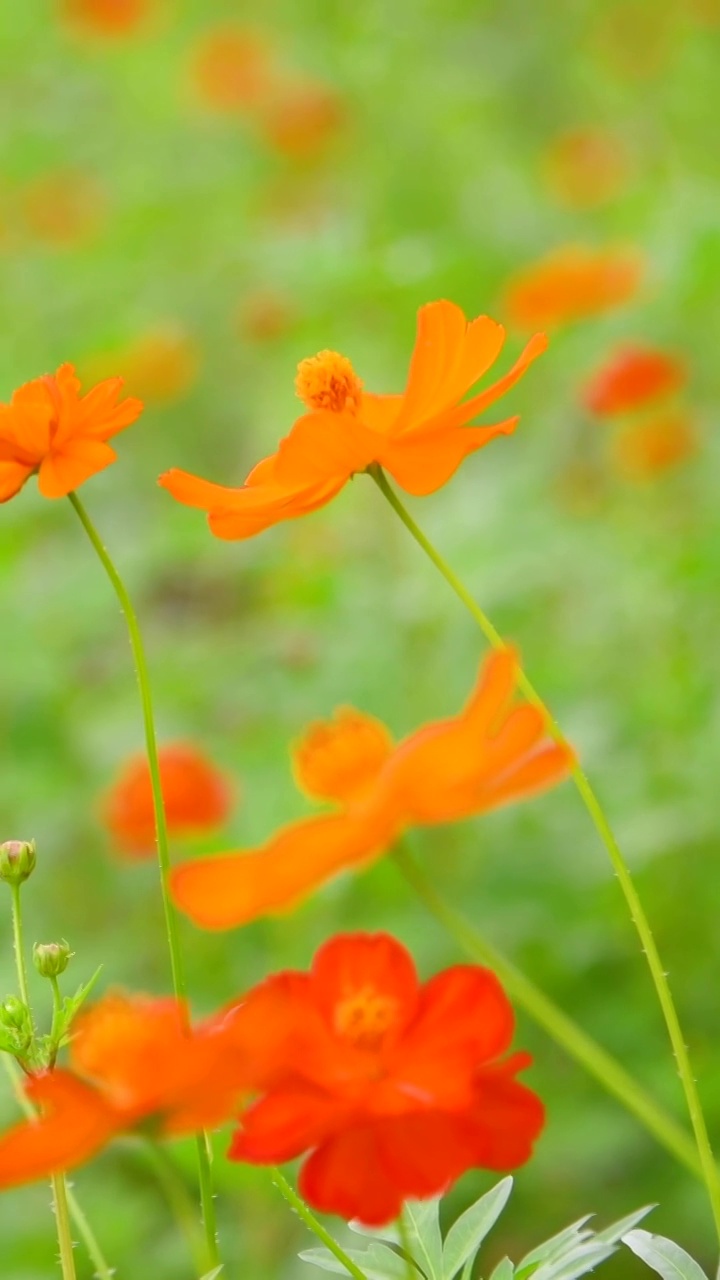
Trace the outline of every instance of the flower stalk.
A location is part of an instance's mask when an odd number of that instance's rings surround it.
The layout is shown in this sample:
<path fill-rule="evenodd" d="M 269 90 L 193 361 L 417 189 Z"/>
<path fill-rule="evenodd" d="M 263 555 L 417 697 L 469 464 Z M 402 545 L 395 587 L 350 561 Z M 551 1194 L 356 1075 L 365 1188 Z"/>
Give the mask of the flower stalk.
<path fill-rule="evenodd" d="M 720 1174 L 713 1152 L 689 1054 L 666 973 L 644 908 L 607 816 L 589 780 L 579 764 L 575 762 L 571 771 L 572 778 L 599 836 L 607 851 L 645 955 L 667 1030 L 690 1117 L 717 1233 L 720 1240 Z M 506 647 L 502 636 L 449 565 L 418 526 L 393 489 L 379 466 L 373 465 L 367 469 L 380 490 L 409 532 L 468 610 L 491 645 L 498 649 Z M 518 687 L 525 697 L 545 715 L 550 734 L 559 745 L 566 742 L 560 727 L 521 667 L 518 677 Z"/>
<path fill-rule="evenodd" d="M 72 491 L 68 497 L 114 590 L 125 618 L 139 689 L 155 816 L 159 873 L 173 985 L 176 997 L 184 1004 L 187 993 L 177 917 L 169 893 L 170 858 L 168 834 L 160 771 L 151 686 L 144 646 L 137 616 L 128 592 L 118 571 L 77 493 Z M 211 1168 L 206 1137 L 201 1132 L 196 1139 L 196 1148 L 201 1210 L 205 1234 L 208 1269 L 216 1267 L 220 1262 Z"/>

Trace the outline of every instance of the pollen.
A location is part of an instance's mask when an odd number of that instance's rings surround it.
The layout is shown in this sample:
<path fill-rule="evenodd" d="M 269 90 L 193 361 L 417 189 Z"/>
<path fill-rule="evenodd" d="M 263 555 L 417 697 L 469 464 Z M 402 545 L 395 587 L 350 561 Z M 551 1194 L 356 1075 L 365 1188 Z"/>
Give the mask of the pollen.
<path fill-rule="evenodd" d="M 300 362 L 295 383 L 296 393 L 307 407 L 314 410 L 325 410 L 338 413 L 345 412 L 356 414 L 359 408 L 362 392 L 362 384 L 349 360 L 340 354 L 329 350 L 325 350 Z"/>
<path fill-rule="evenodd" d="M 349 995 L 339 1002 L 335 1009 L 334 1026 L 336 1032 L 359 1048 L 372 1049 L 377 1048 L 396 1019 L 399 1004 L 394 998 L 378 993 L 372 986 L 365 986 Z"/>

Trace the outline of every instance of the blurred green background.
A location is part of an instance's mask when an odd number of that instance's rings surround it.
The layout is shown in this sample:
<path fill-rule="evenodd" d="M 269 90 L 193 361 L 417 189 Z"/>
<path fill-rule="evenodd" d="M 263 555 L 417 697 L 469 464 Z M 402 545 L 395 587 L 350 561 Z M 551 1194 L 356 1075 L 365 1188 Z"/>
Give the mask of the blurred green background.
<path fill-rule="evenodd" d="M 599 787 L 645 900 L 684 1018 L 712 1133 L 719 1133 L 717 783 L 720 755 L 716 625 L 720 545 L 715 426 L 720 334 L 720 160 L 716 137 L 720 8 L 709 0 L 544 0 L 398 0 L 394 2 L 191 0 L 141 5 L 138 25 L 116 34 L 95 30 L 51 0 L 13 0 L 0 10 L 0 273 L 3 313 L 0 395 L 69 359 L 88 377 L 119 371 L 148 405 L 140 421 L 118 439 L 119 463 L 84 487 L 83 498 L 125 575 L 145 625 L 161 739 L 193 738 L 236 778 L 241 795 L 229 831 L 203 847 L 250 845 L 306 808 L 290 779 L 288 745 L 308 721 L 348 702 L 383 717 L 397 735 L 460 707 L 484 649 L 475 627 L 366 478 L 357 478 L 327 510 L 241 544 L 211 538 L 201 514 L 176 505 L 154 482 L 169 465 L 237 484 L 299 413 L 292 386 L 296 361 L 326 346 L 346 353 L 371 389 L 402 389 L 419 304 L 441 296 L 503 320 L 502 287 L 510 272 L 563 243 L 635 245 L 647 258 L 646 284 L 630 305 L 555 333 L 549 351 L 502 406 L 523 412 L 520 431 L 469 461 L 445 489 L 411 508 L 506 636 L 512 638 Z M 69 504 L 41 500 L 33 480 L 0 514 L 1 734 L 0 836 L 37 838 L 40 866 L 25 896 L 29 939 L 69 938 L 77 983 L 102 962 L 102 984 L 167 992 L 169 979 L 155 866 L 119 862 L 97 817 L 98 797 L 143 736 L 124 622 Z M 683 1101 L 648 976 L 608 860 L 570 783 L 530 804 L 413 837 L 413 846 L 438 887 L 680 1116 Z M 649 1223 L 710 1263 L 712 1226 L 701 1188 L 522 1015 L 516 1040 L 536 1055 L 530 1080 L 548 1103 L 548 1127 L 487 1252 L 490 1259 L 520 1253 L 588 1210 L 606 1221 L 651 1200 L 660 1204 Z M 328 886 L 294 914 L 219 937 L 183 930 L 194 1008 L 204 1013 L 278 966 L 306 966 L 317 944 L 339 928 L 390 929 L 411 946 L 425 975 L 460 958 L 387 861 Z M 613 432 L 582 409 L 580 387 L 617 340 L 655 342 L 690 362 L 689 404 L 700 436 L 697 457 L 640 483 L 614 462 Z M 192 1274 L 183 1242 L 140 1154 L 115 1146 L 73 1180 L 118 1275 L 172 1280 Z M 280 144 L 251 108 L 219 106 L 197 72 L 204 41 L 228 24 L 251 29 L 287 83 L 320 86 L 330 105 L 314 134 Z M 216 1140 L 221 1232 L 228 1277 L 309 1276 L 295 1254 L 310 1242 L 261 1172 L 224 1163 L 224 1133 Z M 0 1272 L 4 1280 L 36 1280 L 56 1274 L 48 1189 L 38 1185 L 0 1199 Z M 578 200 L 557 179 L 557 140 L 576 130 L 600 131 L 622 163 L 608 190 Z M 450 1199 L 449 1215 L 493 1181 L 472 1173 Z M 2 988 L 13 988 L 9 910 L 3 926 Z M 192 1143 L 176 1151 L 191 1182 Z M 641 1265 L 624 1258 L 606 1267 L 609 1276 Z M 510 331 L 506 361 L 518 353 L 523 335 Z M 14 1114 L 9 1093 L 0 1083 L 2 1116 Z M 32 975 L 39 1010 L 49 996 Z"/>

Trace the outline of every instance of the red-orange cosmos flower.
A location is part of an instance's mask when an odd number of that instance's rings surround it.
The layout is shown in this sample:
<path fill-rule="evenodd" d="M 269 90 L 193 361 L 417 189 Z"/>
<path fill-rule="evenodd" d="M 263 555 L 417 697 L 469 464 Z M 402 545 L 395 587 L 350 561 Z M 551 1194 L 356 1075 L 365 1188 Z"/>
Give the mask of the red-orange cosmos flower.
<path fill-rule="evenodd" d="M 63 9 L 65 16 L 74 24 L 92 34 L 111 37 L 130 34 L 141 24 L 151 10 L 153 0 L 64 0 Z"/>
<path fill-rule="evenodd" d="M 300 363 L 296 385 L 298 395 L 311 411 L 298 419 L 275 453 L 261 461 L 250 473 L 242 489 L 226 488 L 173 468 L 158 481 L 180 502 L 208 511 L 211 531 L 221 539 L 247 538 L 280 521 L 310 513 L 333 499 L 353 474 L 377 463 L 386 469 L 403 489 L 417 496 L 433 493 L 451 477 L 464 458 L 498 436 L 514 431 L 518 418 L 483 427 L 467 425 L 518 381 L 532 361 L 547 347 L 544 335 L 535 335 L 511 370 L 484 391 L 465 401 L 463 397 L 496 360 L 504 342 L 504 328 L 485 315 L 469 323 L 460 308 L 444 300 L 420 308 L 417 337 L 406 388 L 402 396 L 367 394 L 348 359 L 327 350 Z"/>
<path fill-rule="evenodd" d="M 269 93 L 271 82 L 271 70 L 269 52 L 255 31 L 238 26 L 227 25 L 211 29 L 201 37 L 194 52 L 193 74 L 197 90 L 204 103 L 212 109 L 224 113 L 246 113 L 257 106 Z"/>
<path fill-rule="evenodd" d="M 168 832 L 171 837 L 180 837 L 217 830 L 223 826 L 231 807 L 231 792 L 224 776 L 198 748 L 188 743 L 174 743 L 159 748 L 159 761 Z M 104 820 L 119 850 L 132 857 L 140 858 L 153 855 L 155 851 L 155 820 L 150 773 L 146 755 L 140 754 L 128 760 L 115 784 L 105 799 L 103 810 Z"/>
<path fill-rule="evenodd" d="M 63 364 L 54 375 L 47 375 L 25 384 L 15 391 L 9 404 L 0 404 L 0 503 L 12 498 L 34 472 L 38 472 L 38 486 L 43 497 L 56 498 L 65 496 L 90 477 L 116 460 L 116 454 L 106 441 L 134 421 L 142 411 L 142 403 L 133 397 L 117 402 L 124 380 L 119 377 L 104 380 L 81 397 L 79 381 L 71 364 Z"/>
<path fill-rule="evenodd" d="M 552 253 L 516 274 L 509 282 L 505 292 L 505 306 L 512 324 L 522 328 L 533 328 L 538 325 L 554 327 L 604 312 L 628 301 L 637 293 L 643 273 L 642 261 L 636 252 L 618 249 L 595 250 L 579 246 L 566 246 Z"/>
<path fill-rule="evenodd" d="M 517 659 L 509 649 L 489 656 L 469 701 L 459 716 L 429 724 L 396 746 L 382 723 L 351 709 L 340 710 L 333 721 L 313 726 L 295 753 L 295 768 L 301 787 L 313 797 L 334 803 L 336 811 L 306 818 L 282 828 L 260 849 L 210 856 L 174 868 L 170 886 L 175 902 L 197 925 L 212 929 L 228 928 L 290 905 L 345 868 L 361 865 L 382 853 L 406 827 L 456 821 L 531 796 L 563 779 L 574 761 L 569 748 L 547 740 L 544 716 L 528 703 L 509 707 L 517 675 Z"/>
<path fill-rule="evenodd" d="M 275 975 L 250 994 L 238 1014 L 238 1027 L 250 1013 L 271 1042 L 287 1041 L 283 1058 L 276 1053 L 262 1095 L 246 1110 L 229 1153 L 231 1159 L 270 1165 L 310 1153 L 300 1172 L 300 1192 L 316 1209 L 379 1225 L 398 1216 L 404 1200 L 438 1195 L 470 1167 L 506 1171 L 527 1161 L 544 1122 L 541 1100 L 514 1077 L 531 1062 L 526 1053 L 505 1057 L 513 1035 L 513 1012 L 499 982 L 489 970 L 469 965 L 450 968 L 421 985 L 410 954 L 388 934 L 337 936 L 319 950 L 309 973 L 288 972 Z"/>
<path fill-rule="evenodd" d="M 21 1122 L 0 1136 L 0 1188 L 5 1189 L 71 1169 L 91 1158 L 118 1133 L 150 1125 L 159 1136 L 176 1136 L 216 1126 L 233 1115 L 241 1096 L 250 1087 L 237 1048 L 238 1034 L 229 1042 L 224 1015 L 189 1030 L 181 1006 L 174 1000 L 110 994 L 74 1022 L 70 1051 L 71 1069 L 57 1068 L 30 1078 L 26 1085 L 27 1095 L 41 1112 L 40 1119 Z"/>
<path fill-rule="evenodd" d="M 633 344 L 619 347 L 589 381 L 583 393 L 583 400 L 589 410 L 599 416 L 613 416 L 655 401 L 674 393 L 684 385 L 687 375 L 684 363 L 675 356 L 655 348 Z"/>
<path fill-rule="evenodd" d="M 649 480 L 670 470 L 683 463 L 696 453 L 699 445 L 698 435 L 694 421 L 688 412 L 678 409 L 653 416 L 627 425 L 614 441 L 614 451 L 618 469 L 630 479 L 641 481 Z"/>

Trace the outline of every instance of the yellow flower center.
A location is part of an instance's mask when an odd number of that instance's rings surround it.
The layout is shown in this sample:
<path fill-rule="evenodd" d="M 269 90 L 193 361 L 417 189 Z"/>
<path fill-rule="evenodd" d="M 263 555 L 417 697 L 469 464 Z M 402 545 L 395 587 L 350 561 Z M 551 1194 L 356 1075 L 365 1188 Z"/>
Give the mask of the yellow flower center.
<path fill-rule="evenodd" d="M 335 1032 L 359 1048 L 372 1049 L 377 1048 L 397 1017 L 398 1003 L 396 999 L 379 993 L 371 986 L 365 986 L 349 995 L 339 1002 L 335 1009 L 334 1026 Z"/>
<path fill-rule="evenodd" d="M 357 414 L 362 394 L 362 383 L 356 374 L 350 361 L 338 353 L 329 350 L 325 350 L 300 362 L 295 383 L 296 394 L 307 407 L 314 410 L 326 410 L 339 413 L 344 412 Z"/>

